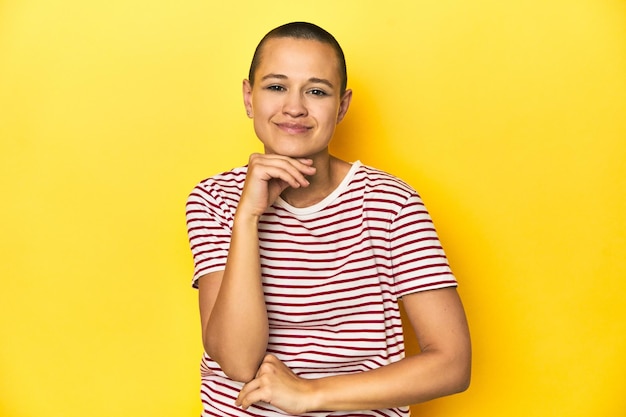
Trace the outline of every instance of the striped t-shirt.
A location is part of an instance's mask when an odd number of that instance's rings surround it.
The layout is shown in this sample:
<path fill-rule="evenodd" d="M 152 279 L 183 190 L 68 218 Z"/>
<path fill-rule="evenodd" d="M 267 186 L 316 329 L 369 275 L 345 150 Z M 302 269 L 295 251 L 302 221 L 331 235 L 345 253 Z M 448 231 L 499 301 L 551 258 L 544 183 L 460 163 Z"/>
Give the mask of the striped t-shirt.
<path fill-rule="evenodd" d="M 404 344 L 398 300 L 406 294 L 456 285 L 430 217 L 420 197 L 410 186 L 389 174 L 355 162 L 341 184 L 321 202 L 306 208 L 293 207 L 279 198 L 259 220 L 259 236 L 261 271 L 269 322 L 269 341 L 267 352 L 275 355 L 300 377 L 313 378 L 371 370 L 404 358 Z M 235 213 L 248 168 L 240 167 L 205 180 L 194 188 L 187 201 L 187 226 L 195 266 L 193 284 L 204 274 L 224 270 Z M 204 353 L 201 365 L 203 416 L 285 416 L 283 412 L 268 404 L 258 403 L 244 411 L 233 405 L 242 385 L 229 379 L 209 356 Z M 309 413 L 305 416 L 409 416 L 408 406 L 395 409 L 331 413 L 327 412 Z"/>

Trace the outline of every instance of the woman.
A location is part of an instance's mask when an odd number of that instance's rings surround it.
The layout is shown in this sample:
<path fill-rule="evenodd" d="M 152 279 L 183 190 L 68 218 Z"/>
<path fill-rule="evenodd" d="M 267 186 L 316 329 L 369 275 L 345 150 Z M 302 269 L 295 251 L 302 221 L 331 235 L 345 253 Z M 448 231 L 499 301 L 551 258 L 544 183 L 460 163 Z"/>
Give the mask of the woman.
<path fill-rule="evenodd" d="M 351 101 L 343 52 L 333 36 L 317 26 L 297 21 L 274 29 L 263 38 L 254 55 L 248 80 L 243 80 L 243 103 L 266 152 L 251 155 L 247 165 L 205 180 L 194 189 L 187 202 L 188 231 L 195 265 L 193 285 L 198 288 L 203 341 L 202 386 L 203 416 L 252 415 L 265 416 L 292 415 L 409 415 L 408 405 L 465 390 L 469 384 L 471 355 L 469 332 L 456 285 L 428 213 L 416 192 L 396 177 L 357 162 L 351 164 L 329 154 L 328 146 Z M 399 306 L 401 299 L 422 351 L 405 359 Z"/>

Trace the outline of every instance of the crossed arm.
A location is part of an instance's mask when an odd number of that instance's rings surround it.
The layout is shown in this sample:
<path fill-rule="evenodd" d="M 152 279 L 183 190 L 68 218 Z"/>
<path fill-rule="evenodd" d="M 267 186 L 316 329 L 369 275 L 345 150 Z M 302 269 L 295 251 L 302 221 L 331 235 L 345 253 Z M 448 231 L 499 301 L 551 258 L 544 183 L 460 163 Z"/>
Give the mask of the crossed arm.
<path fill-rule="evenodd" d="M 198 282 L 201 321 L 204 349 L 231 379 L 238 381 L 249 381 L 254 378 L 265 355 L 268 339 L 268 322 L 261 277 L 258 232 L 258 220 L 286 187 L 300 188 L 310 185 L 305 176 L 316 173 L 311 160 L 298 160 L 281 156 L 252 154 L 249 161 L 245 185 L 234 218 L 229 252 L 224 271 L 216 272 L 201 277 Z"/>
<path fill-rule="evenodd" d="M 461 302 L 454 287 L 407 295 L 403 301 L 407 315 L 418 339 L 421 352 L 395 363 L 367 372 L 316 379 L 306 379 L 298 377 L 273 355 L 259 354 L 253 362 L 260 363 L 246 372 L 246 378 L 239 379 L 246 383 L 236 403 L 244 409 L 259 401 L 270 403 L 289 413 L 296 414 L 312 411 L 329 410 L 337 411 L 387 408 L 414 404 L 465 390 L 470 385 L 471 351 L 469 334 Z M 238 345 L 250 340 L 250 334 L 242 334 Z M 219 281 L 219 277 L 213 277 L 205 281 Z M 200 284 L 200 292 L 206 286 Z M 236 378 L 237 373 L 228 376 Z"/>
<path fill-rule="evenodd" d="M 402 301 L 420 346 L 420 353 L 374 370 L 353 374 L 314 379 L 300 378 L 274 356 L 266 354 L 268 335 L 267 313 L 261 284 L 257 224 L 259 215 L 247 213 L 262 213 L 267 202 L 272 200 L 287 186 L 306 186 L 306 180 L 302 174 L 307 171 L 306 165 L 280 159 L 269 161 L 269 165 L 251 164 L 238 211 L 235 217 L 230 249 L 225 270 L 201 277 L 199 281 L 200 312 L 205 350 L 231 379 L 246 383 L 240 393 L 236 403 L 244 409 L 259 401 L 267 402 L 291 414 L 300 414 L 308 411 L 331 410 L 335 411 L 389 408 L 408 405 L 466 390 L 469 383 L 471 362 L 470 337 L 463 307 L 455 288 L 432 290 L 406 296 Z M 254 187 L 254 181 L 278 176 L 280 180 L 264 180 L 277 186 L 272 194 L 271 186 L 265 185 L 271 194 L 252 194 L 264 187 Z M 264 201 L 253 209 L 250 201 Z M 273 174 L 265 177 L 269 169 Z"/>

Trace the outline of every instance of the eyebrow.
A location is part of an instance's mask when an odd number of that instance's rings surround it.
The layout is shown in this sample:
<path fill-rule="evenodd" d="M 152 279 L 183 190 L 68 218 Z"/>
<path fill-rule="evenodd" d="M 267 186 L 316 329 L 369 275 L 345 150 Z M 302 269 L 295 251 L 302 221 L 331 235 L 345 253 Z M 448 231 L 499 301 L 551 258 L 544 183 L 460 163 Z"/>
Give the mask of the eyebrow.
<path fill-rule="evenodd" d="M 308 82 L 315 83 L 323 84 L 327 86 L 332 89 L 334 86 L 329 80 L 321 78 L 313 77 L 312 77 L 308 79 Z M 272 73 L 266 75 L 262 77 L 262 81 L 264 81 L 268 79 L 288 79 L 287 75 L 281 74 L 276 74 Z"/>

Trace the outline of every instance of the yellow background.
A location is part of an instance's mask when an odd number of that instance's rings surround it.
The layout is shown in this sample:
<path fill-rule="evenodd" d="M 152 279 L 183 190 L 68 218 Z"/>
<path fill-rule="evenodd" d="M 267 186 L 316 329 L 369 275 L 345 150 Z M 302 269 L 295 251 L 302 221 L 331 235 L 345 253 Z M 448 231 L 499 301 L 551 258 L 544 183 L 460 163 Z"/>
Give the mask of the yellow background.
<path fill-rule="evenodd" d="M 200 179 L 245 163 L 249 152 L 260 150 L 241 103 L 240 88 L 256 43 L 268 29 L 290 20 L 316 21 L 336 35 L 346 51 L 354 102 L 332 148 L 339 156 L 389 170 L 416 187 L 429 206 L 458 279 L 471 326 L 474 348 L 474 371 L 471 389 L 462 394 L 414 407 L 415 416 L 626 416 L 626 219 L 626 2 L 615 0 L 475 0 L 260 2 L 193 0 L 176 2 L 137 0 L 80 1 L 0 0 L 0 417 L 197 416 L 200 408 L 198 396 L 200 344 L 196 292 L 190 288 L 192 265 L 185 234 L 184 205 L 187 194 Z"/>

